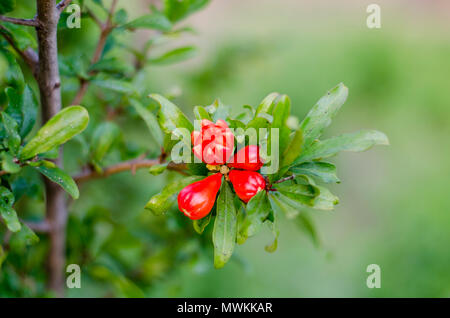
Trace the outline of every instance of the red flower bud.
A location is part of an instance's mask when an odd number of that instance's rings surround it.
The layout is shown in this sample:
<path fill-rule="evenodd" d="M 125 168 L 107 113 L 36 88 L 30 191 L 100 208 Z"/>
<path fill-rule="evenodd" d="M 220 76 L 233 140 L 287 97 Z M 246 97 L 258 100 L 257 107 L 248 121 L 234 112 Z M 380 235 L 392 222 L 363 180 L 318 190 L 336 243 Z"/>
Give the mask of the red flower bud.
<path fill-rule="evenodd" d="M 258 191 L 265 189 L 266 184 L 265 180 L 262 175 L 257 172 L 251 171 L 231 170 L 228 175 L 236 193 L 241 200 L 247 203 Z"/>
<path fill-rule="evenodd" d="M 212 165 L 220 165 L 226 163 L 226 162 L 232 154 L 234 149 L 234 136 L 233 134 L 224 120 L 218 120 L 215 124 L 208 120 L 203 119 L 201 122 L 201 131 L 193 131 L 191 134 L 194 155 L 206 163 Z"/>
<path fill-rule="evenodd" d="M 239 150 L 234 156 L 232 162 L 227 165 L 230 167 L 246 170 L 256 171 L 260 169 L 263 165 L 262 161 L 259 154 L 259 147 L 255 145 L 249 145 Z"/>
<path fill-rule="evenodd" d="M 217 173 L 204 179 L 191 184 L 182 189 L 178 196 L 178 204 L 179 210 L 192 220 L 200 219 L 209 214 L 214 205 L 216 197 L 221 185 L 222 177 L 222 173 Z"/>

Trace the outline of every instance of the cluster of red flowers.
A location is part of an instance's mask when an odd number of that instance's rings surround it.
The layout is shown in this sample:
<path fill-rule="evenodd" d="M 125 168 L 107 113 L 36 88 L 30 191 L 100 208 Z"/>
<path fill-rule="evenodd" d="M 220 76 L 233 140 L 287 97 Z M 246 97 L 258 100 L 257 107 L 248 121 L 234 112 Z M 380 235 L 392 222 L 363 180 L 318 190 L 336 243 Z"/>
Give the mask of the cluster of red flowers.
<path fill-rule="evenodd" d="M 221 186 L 223 174 L 231 182 L 236 193 L 239 198 L 246 203 L 259 191 L 266 188 L 266 182 L 263 176 L 256 171 L 262 167 L 263 163 L 259 155 L 259 147 L 255 145 L 246 146 L 240 150 L 233 156 L 234 146 L 234 135 L 224 120 L 218 120 L 215 124 L 208 120 L 202 120 L 201 125 L 201 131 L 193 131 L 191 135 L 194 155 L 208 165 L 215 168 L 220 171 L 200 181 L 190 184 L 181 191 L 178 196 L 178 207 L 185 215 L 194 220 L 200 219 L 208 215 L 213 207 L 218 192 Z M 226 168 L 221 170 L 221 166 Z"/>

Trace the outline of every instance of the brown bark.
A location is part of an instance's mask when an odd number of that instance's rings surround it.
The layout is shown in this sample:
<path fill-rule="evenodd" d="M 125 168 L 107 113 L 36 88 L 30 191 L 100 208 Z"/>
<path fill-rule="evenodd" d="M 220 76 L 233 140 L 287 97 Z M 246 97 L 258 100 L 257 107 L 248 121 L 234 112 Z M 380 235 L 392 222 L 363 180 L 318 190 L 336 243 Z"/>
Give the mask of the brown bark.
<path fill-rule="evenodd" d="M 37 14 L 39 25 L 36 29 L 37 33 L 39 49 L 39 60 L 38 81 L 42 111 L 43 122 L 47 121 L 61 110 L 60 79 L 58 65 L 57 32 L 57 28 L 60 12 L 54 0 L 37 0 Z M 48 258 L 48 288 L 52 290 L 60 297 L 64 296 L 64 278 L 66 229 L 67 211 L 65 192 L 56 184 L 45 178 L 46 202 L 46 219 L 49 225 L 49 232 L 50 246 Z M 58 166 L 62 167 L 62 152 L 60 148 L 60 156 L 55 162 Z"/>

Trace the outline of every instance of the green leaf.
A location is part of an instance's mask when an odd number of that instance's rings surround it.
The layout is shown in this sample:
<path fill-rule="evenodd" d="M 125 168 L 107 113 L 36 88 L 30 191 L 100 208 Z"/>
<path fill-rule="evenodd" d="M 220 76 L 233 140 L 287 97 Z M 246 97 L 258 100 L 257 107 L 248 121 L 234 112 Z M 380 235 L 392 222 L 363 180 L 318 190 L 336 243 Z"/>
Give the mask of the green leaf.
<path fill-rule="evenodd" d="M 130 65 L 124 60 L 117 57 L 112 57 L 108 58 L 102 58 L 101 60 L 94 64 L 89 67 L 89 71 L 103 72 L 108 73 L 126 73 L 126 72 L 131 70 Z"/>
<path fill-rule="evenodd" d="M 62 110 L 48 121 L 45 125 L 41 127 L 37 133 L 25 146 L 22 150 L 20 155 L 22 159 L 26 159 L 31 158 L 38 154 L 46 152 L 64 143 L 84 130 L 88 124 L 89 119 L 89 115 L 86 109 L 81 106 L 71 106 Z"/>
<path fill-rule="evenodd" d="M 298 165 L 290 167 L 290 171 L 296 174 L 301 174 L 310 176 L 315 177 L 326 183 L 340 183 L 340 181 L 336 174 L 336 168 L 333 164 L 324 162 L 305 162 Z"/>
<path fill-rule="evenodd" d="M 262 224 L 269 214 L 271 209 L 270 205 L 266 191 L 262 190 L 250 199 L 247 205 L 246 210 L 247 213 L 245 218 L 239 228 L 239 237 L 241 238 L 239 244 L 242 244 L 247 238 L 252 236 L 256 234 L 260 229 Z"/>
<path fill-rule="evenodd" d="M 340 83 L 319 100 L 316 105 L 312 108 L 300 125 L 304 135 L 305 144 L 304 148 L 308 148 L 314 141 L 320 137 L 324 129 L 330 125 L 331 121 L 345 101 L 348 95 L 348 89 L 341 83 Z"/>
<path fill-rule="evenodd" d="M 295 220 L 297 225 L 304 231 L 306 232 L 311 239 L 313 243 L 316 247 L 320 247 L 321 245 L 321 241 L 320 237 L 312 220 L 308 215 L 304 213 L 300 213 Z"/>
<path fill-rule="evenodd" d="M 21 229 L 21 225 L 18 219 L 16 211 L 11 207 L 0 204 L 0 213 L 5 222 L 6 225 L 8 229 L 12 232 L 17 232 Z"/>
<path fill-rule="evenodd" d="M 185 128 L 192 132 L 193 128 L 192 124 L 189 120 L 176 105 L 171 102 L 164 97 L 158 94 L 152 94 L 148 96 L 155 100 L 159 103 L 160 107 L 158 114 L 158 121 L 163 130 L 168 134 L 170 134 L 178 128 Z"/>
<path fill-rule="evenodd" d="M 138 17 L 140 18 L 135 19 L 124 25 L 125 28 L 130 29 L 151 29 L 163 31 L 168 31 L 172 28 L 172 24 L 167 17 L 159 12 L 154 12 L 149 14 Z"/>
<path fill-rule="evenodd" d="M 230 111 L 230 107 L 224 104 L 218 99 L 216 99 L 213 104 L 206 107 L 207 111 L 212 114 L 213 122 L 215 122 L 220 119 L 225 120 L 228 116 Z"/>
<path fill-rule="evenodd" d="M 135 89 L 131 83 L 123 80 L 114 79 L 110 78 L 97 77 L 96 79 L 92 80 L 91 79 L 91 83 L 99 87 L 103 88 L 120 93 L 125 94 L 131 94 L 135 93 Z"/>
<path fill-rule="evenodd" d="M 0 270 L 1 268 L 1 267 L 7 256 L 7 251 L 6 253 L 1 245 L 0 246 Z"/>
<path fill-rule="evenodd" d="M 189 15 L 200 9 L 206 5 L 210 0 L 164 0 L 164 13 L 171 21 L 176 22 L 181 20 L 185 18 Z"/>
<path fill-rule="evenodd" d="M 36 48 L 37 44 L 36 40 L 28 30 L 26 27 L 7 22 L 3 22 L 5 27 L 0 29 L 0 33 L 7 34 L 12 40 L 17 48 L 22 51 L 26 50 L 28 48 Z"/>
<path fill-rule="evenodd" d="M 155 176 L 160 174 L 164 172 L 167 168 L 167 163 L 163 164 L 158 164 L 151 167 L 150 166 L 149 173 L 150 173 Z"/>
<path fill-rule="evenodd" d="M 265 97 L 258 107 L 257 107 L 255 115 L 259 115 L 257 114 L 262 113 L 272 114 L 275 103 L 275 100 L 281 95 L 278 93 L 274 92 Z"/>
<path fill-rule="evenodd" d="M 16 121 L 10 116 L 5 112 L 1 113 L 2 120 L 6 133 L 6 146 L 8 147 L 12 154 L 16 155 L 21 143 L 21 139 L 19 134 L 18 131 L 18 125 Z"/>
<path fill-rule="evenodd" d="M 21 224 L 21 230 L 17 232 L 12 235 L 10 245 L 11 245 L 11 249 L 16 250 L 23 250 L 26 246 L 33 245 L 39 242 L 39 238 L 26 224 L 22 223 Z"/>
<path fill-rule="evenodd" d="M 187 47 L 183 47 L 177 48 L 165 53 L 162 55 L 158 57 L 151 58 L 147 61 L 152 64 L 159 64 L 163 65 L 172 64 L 186 60 L 192 57 L 196 54 L 197 50 L 195 47 L 189 46 L 185 46 Z"/>
<path fill-rule="evenodd" d="M 317 186 L 311 178 L 305 175 L 300 175 L 295 177 L 296 185 L 286 187 L 296 187 L 299 189 L 295 192 L 284 188 L 284 185 L 279 185 L 278 189 L 292 199 L 297 201 L 302 202 L 301 192 L 302 186 L 305 191 L 310 191 L 314 197 L 313 202 L 309 201 L 305 202 L 305 204 L 315 209 L 324 210 L 333 210 L 335 205 L 339 203 L 338 197 L 334 195 L 326 188 L 321 186 Z M 290 192 L 292 193 L 285 193 Z M 303 194 L 307 195 L 306 193 Z"/>
<path fill-rule="evenodd" d="M 214 268 L 222 268 L 232 255 L 236 241 L 237 223 L 237 218 L 235 206 L 233 200 L 234 195 L 227 182 L 223 182 L 221 188 L 217 201 L 217 209 L 213 232 L 214 256 Z"/>
<path fill-rule="evenodd" d="M 193 226 L 195 230 L 198 234 L 202 234 L 210 222 L 211 221 L 212 213 L 209 213 L 208 215 L 201 219 L 195 220 L 193 222 Z"/>
<path fill-rule="evenodd" d="M 194 109 L 194 114 L 196 119 L 199 120 L 206 119 L 212 121 L 212 119 L 209 113 L 208 112 L 204 107 L 200 106 L 195 106 Z"/>
<path fill-rule="evenodd" d="M 288 166 L 298 158 L 302 151 L 303 147 L 303 134 L 301 129 L 298 129 L 294 134 L 282 156 L 281 161 L 281 167 L 285 167 Z"/>
<path fill-rule="evenodd" d="M 278 244 L 279 231 L 278 224 L 278 215 L 276 211 L 272 210 L 272 215 L 273 221 L 268 220 L 264 222 L 268 226 L 272 233 L 274 237 L 274 239 L 272 243 L 265 246 L 265 250 L 270 253 L 272 253 L 276 251 Z"/>
<path fill-rule="evenodd" d="M 130 99 L 130 101 L 131 105 L 135 108 L 140 117 L 144 120 L 152 136 L 159 145 L 161 146 L 163 145 L 164 137 L 162 132 L 159 126 L 158 121 L 155 115 L 149 110 L 142 105 L 138 100 L 134 99 Z"/>
<path fill-rule="evenodd" d="M 296 217 L 301 210 L 305 205 L 301 202 L 288 197 L 280 192 L 277 191 L 269 193 L 269 200 L 271 204 L 273 210 L 277 211 L 286 215 L 287 218 L 291 219 Z"/>
<path fill-rule="evenodd" d="M 170 207 L 176 202 L 178 193 L 185 187 L 197 181 L 202 180 L 205 176 L 189 176 L 175 181 L 169 184 L 159 193 L 153 196 L 148 202 L 145 207 L 145 209 L 150 210 L 154 215 L 158 216 L 162 215 L 167 212 Z"/>
<path fill-rule="evenodd" d="M 73 199 L 77 199 L 79 196 L 79 191 L 77 186 L 75 182 L 72 177 L 58 167 L 54 166 L 50 163 L 43 161 L 41 165 L 34 167 L 37 170 L 44 175 L 50 180 L 60 185 L 65 191 L 71 195 Z"/>
<path fill-rule="evenodd" d="M 27 85 L 25 85 L 22 97 L 22 103 L 21 107 L 22 117 L 22 121 L 20 130 L 20 134 L 23 138 L 28 135 L 33 128 L 35 124 L 38 111 L 38 102 L 36 97 L 32 89 Z"/>
<path fill-rule="evenodd" d="M 10 12 L 14 10 L 16 5 L 16 0 L 2 0 L 0 3 L 0 14 L 2 14 Z"/>
<path fill-rule="evenodd" d="M 0 52 L 3 54 L 7 61 L 9 66 L 6 71 L 5 76 L 6 83 L 10 86 L 14 87 L 15 88 L 19 91 L 23 91 L 22 90 L 25 84 L 23 74 L 20 66 L 16 60 L 15 56 L 9 51 L 5 49 L 0 49 Z"/>
<path fill-rule="evenodd" d="M 7 172 L 12 174 L 17 173 L 21 170 L 21 166 L 15 162 L 14 157 L 10 153 L 4 152 L 1 154 L 2 160 L 2 169 Z"/>
<path fill-rule="evenodd" d="M 364 130 L 353 133 L 350 133 L 331 138 L 321 141 L 317 141 L 304 151 L 301 155 L 294 163 L 300 163 L 312 160 L 319 160 L 336 155 L 339 151 L 350 151 L 359 152 L 367 150 L 375 145 L 388 145 L 389 143 L 388 139 L 385 134 L 374 130 Z"/>
<path fill-rule="evenodd" d="M 103 122 L 96 128 L 93 134 L 91 145 L 91 150 L 92 158 L 95 162 L 100 163 L 105 156 L 110 150 L 114 144 L 119 138 L 121 133 L 119 127 L 115 123 L 111 122 Z"/>
<path fill-rule="evenodd" d="M 313 209 L 325 210 L 330 211 L 328 210 L 333 210 L 335 205 L 339 204 L 339 198 L 330 192 L 327 188 L 319 186 L 316 187 L 319 189 L 320 193 L 314 200 L 314 204 Z"/>
<path fill-rule="evenodd" d="M 12 232 L 17 232 L 21 229 L 21 225 L 17 216 L 16 212 L 13 208 L 14 200 L 15 202 L 14 196 L 11 191 L 4 187 L 0 185 L 0 214 L 5 222 L 8 229 Z"/>
<path fill-rule="evenodd" d="M 273 111 L 273 120 L 271 128 L 279 129 L 279 141 L 278 148 L 280 154 L 283 154 L 290 139 L 290 130 L 286 124 L 287 119 L 289 118 L 291 107 L 291 102 L 288 96 L 282 95 L 280 98 Z M 268 149 L 271 150 L 271 137 L 269 134 L 268 141 Z"/>

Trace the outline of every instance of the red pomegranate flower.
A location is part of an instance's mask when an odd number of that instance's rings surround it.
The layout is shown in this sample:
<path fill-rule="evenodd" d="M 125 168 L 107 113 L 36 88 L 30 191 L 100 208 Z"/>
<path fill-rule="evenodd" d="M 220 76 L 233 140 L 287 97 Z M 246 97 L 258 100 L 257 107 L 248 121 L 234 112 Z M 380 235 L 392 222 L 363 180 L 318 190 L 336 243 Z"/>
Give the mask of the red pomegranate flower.
<path fill-rule="evenodd" d="M 215 124 L 209 120 L 203 119 L 201 122 L 201 131 L 193 131 L 191 135 L 194 155 L 206 163 L 212 165 L 220 165 L 225 164 L 232 154 L 234 149 L 234 136 L 227 124 L 224 120 L 218 120 Z"/>

